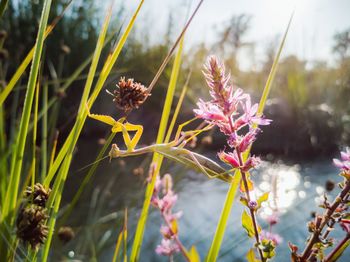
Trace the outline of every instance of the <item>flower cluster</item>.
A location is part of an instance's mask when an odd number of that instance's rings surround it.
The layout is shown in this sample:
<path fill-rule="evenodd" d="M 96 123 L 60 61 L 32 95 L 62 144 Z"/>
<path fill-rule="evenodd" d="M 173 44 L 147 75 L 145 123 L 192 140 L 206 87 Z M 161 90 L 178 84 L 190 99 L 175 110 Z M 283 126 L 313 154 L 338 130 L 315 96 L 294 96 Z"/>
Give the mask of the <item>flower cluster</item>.
<path fill-rule="evenodd" d="M 247 151 L 256 138 L 257 134 L 260 132 L 259 125 L 268 125 L 272 121 L 267 119 L 258 114 L 258 104 L 252 105 L 250 95 L 243 92 L 240 88 L 235 89 L 233 85 L 229 83 L 230 76 L 225 74 L 225 67 L 215 56 L 210 56 L 206 64 L 204 74 L 208 85 L 210 89 L 210 94 L 213 99 L 207 102 L 200 99 L 198 103 L 198 109 L 193 110 L 197 117 L 204 119 L 208 123 L 218 126 L 223 133 L 227 136 L 228 145 L 233 148 L 233 152 L 219 152 L 220 159 L 235 168 L 239 168 L 243 171 L 247 171 L 255 166 L 259 163 L 259 159 L 255 157 L 249 157 L 247 161 L 243 164 L 240 158 L 241 153 Z"/>
<path fill-rule="evenodd" d="M 210 56 L 206 64 L 204 73 L 210 92 L 211 100 L 207 102 L 200 100 L 197 104 L 199 108 L 194 110 L 197 117 L 205 120 L 208 124 L 217 126 L 220 130 L 227 138 L 227 144 L 232 149 L 228 152 L 223 151 L 218 153 L 220 160 L 241 171 L 242 179 L 241 190 L 246 195 L 241 197 L 241 201 L 249 208 L 250 218 L 244 210 L 242 217 L 242 226 L 247 230 L 249 238 L 255 236 L 256 242 L 261 260 L 264 261 L 274 255 L 274 249 L 278 242 L 259 235 L 259 228 L 256 218 L 256 213 L 260 206 L 261 202 L 266 200 L 255 201 L 251 199 L 249 192 L 253 189 L 253 185 L 247 173 L 250 169 L 256 167 L 259 163 L 261 159 L 249 155 L 247 159 L 243 159 L 243 153 L 247 152 L 258 135 L 261 131 L 258 126 L 263 125 L 269 125 L 271 120 L 265 118 L 258 113 L 258 104 L 252 104 L 251 99 L 249 94 L 244 93 L 242 89 L 234 87 L 230 82 L 230 75 L 226 75 L 224 65 L 215 56 Z"/>
<path fill-rule="evenodd" d="M 282 242 L 282 238 L 277 234 L 272 233 L 268 231 L 262 231 L 261 230 L 260 235 L 261 242 L 259 246 L 260 250 L 262 250 L 263 256 L 264 258 L 268 259 L 272 258 L 275 254 L 275 250 L 276 246 L 280 244 Z"/>
<path fill-rule="evenodd" d="M 170 174 L 166 174 L 161 180 L 158 176 L 157 178 L 153 195 L 151 200 L 151 204 L 159 210 L 165 223 L 166 224 L 161 226 L 160 231 L 163 237 L 161 244 L 156 247 L 156 253 L 160 255 L 170 256 L 177 252 L 181 251 L 181 244 L 178 238 L 178 234 L 177 219 L 181 218 L 182 212 L 173 213 L 172 208 L 177 200 L 177 195 L 173 192 L 172 187 L 172 178 Z"/>

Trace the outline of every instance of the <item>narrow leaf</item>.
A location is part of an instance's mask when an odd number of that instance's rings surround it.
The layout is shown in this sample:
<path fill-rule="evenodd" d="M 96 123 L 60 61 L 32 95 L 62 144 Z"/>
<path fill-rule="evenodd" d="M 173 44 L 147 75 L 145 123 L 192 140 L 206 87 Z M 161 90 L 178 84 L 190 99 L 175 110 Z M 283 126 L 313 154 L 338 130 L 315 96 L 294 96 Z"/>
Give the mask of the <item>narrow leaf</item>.
<path fill-rule="evenodd" d="M 246 231 L 249 237 L 254 237 L 254 228 L 252 219 L 245 210 L 244 210 L 242 214 L 241 223 L 242 221 L 242 226 Z"/>
<path fill-rule="evenodd" d="M 197 250 L 195 246 L 192 246 L 189 252 L 189 256 L 191 260 L 191 262 L 198 262 L 202 261 L 200 259 L 200 257 Z"/>
<path fill-rule="evenodd" d="M 246 258 L 248 262 L 258 262 L 261 260 L 256 259 L 253 247 L 252 249 L 249 250 L 246 255 Z"/>

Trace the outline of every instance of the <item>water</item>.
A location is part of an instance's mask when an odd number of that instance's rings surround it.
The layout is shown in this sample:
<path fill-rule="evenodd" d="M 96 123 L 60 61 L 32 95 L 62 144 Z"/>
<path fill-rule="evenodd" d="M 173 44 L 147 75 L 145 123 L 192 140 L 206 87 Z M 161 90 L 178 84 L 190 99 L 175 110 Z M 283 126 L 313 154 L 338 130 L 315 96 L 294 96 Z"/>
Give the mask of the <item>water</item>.
<path fill-rule="evenodd" d="M 54 256 L 61 259 L 62 255 L 83 261 L 95 254 L 99 261 L 110 261 L 113 255 L 116 238 L 122 227 L 124 208 L 128 208 L 129 249 L 132 245 L 132 238 L 143 201 L 145 182 L 150 156 L 129 158 L 123 164 L 118 160 L 114 160 L 110 163 L 103 161 L 90 186 L 85 192 L 69 221 L 69 225 L 73 226 L 77 233 L 77 237 L 70 243 L 64 246 L 55 241 Z M 316 162 L 297 164 L 280 162 L 274 163 L 264 162 L 258 171 L 252 173 L 257 195 L 267 191 L 273 191 L 276 198 L 272 199 L 265 203 L 259 216 L 263 228 L 267 227 L 264 218 L 271 213 L 273 208 L 277 206 L 281 215 L 279 223 L 272 230 L 283 237 L 283 243 L 277 247 L 275 261 L 289 261 L 290 252 L 288 246 L 289 241 L 303 249 L 305 240 L 308 234 L 306 224 L 311 218 L 311 211 L 323 212 L 317 206 L 322 202 L 325 182 L 329 179 L 340 182 L 341 178 L 337 176 L 337 170 L 331 165 L 330 161 L 316 161 Z M 216 179 L 210 180 L 205 176 L 166 160 L 162 169 L 172 174 L 174 179 L 174 189 L 178 194 L 178 201 L 173 211 L 183 210 L 183 215 L 179 222 L 179 231 L 180 239 L 188 249 L 194 244 L 203 259 L 209 248 L 223 204 L 228 189 L 228 185 Z M 240 219 L 243 208 L 241 204 L 236 201 L 233 207 L 218 261 L 245 261 L 245 255 L 249 248 L 254 244 L 252 239 L 248 239 L 245 232 L 241 227 Z M 154 250 L 161 240 L 159 228 L 162 223 L 158 211 L 151 207 L 141 253 L 141 261 L 168 261 L 167 258 L 161 257 L 155 254 Z M 88 151 L 88 146 L 83 145 L 78 153 L 79 159 L 74 167 L 65 192 L 65 203 L 71 200 L 82 178 L 88 172 L 73 172 L 93 159 L 94 154 Z M 145 168 L 144 175 L 134 175 L 132 169 L 141 166 Z M 333 234 L 335 238 L 344 236 L 344 232 L 338 228 Z M 345 257 L 350 254 L 349 249 L 340 261 L 346 261 Z M 177 256 L 174 261 L 182 261 L 181 256 Z M 338 190 L 334 190 L 329 196 L 334 196 Z"/>

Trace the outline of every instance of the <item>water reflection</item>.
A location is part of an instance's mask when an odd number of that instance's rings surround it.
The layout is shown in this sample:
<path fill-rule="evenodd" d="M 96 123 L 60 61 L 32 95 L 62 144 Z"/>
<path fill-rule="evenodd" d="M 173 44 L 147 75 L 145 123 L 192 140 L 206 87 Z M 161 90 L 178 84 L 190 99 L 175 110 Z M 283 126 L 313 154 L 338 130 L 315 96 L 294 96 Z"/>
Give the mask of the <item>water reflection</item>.
<path fill-rule="evenodd" d="M 266 218 L 271 215 L 275 212 L 284 213 L 291 207 L 297 198 L 305 198 L 307 193 L 303 190 L 297 190 L 301 182 L 300 167 L 299 165 L 288 166 L 283 164 L 274 164 L 264 163 L 261 169 L 261 173 L 258 175 L 262 177 L 262 179 L 258 184 L 256 188 L 254 193 L 259 196 L 264 192 L 270 192 L 269 198 L 266 202 L 262 204 L 262 209 L 260 213 L 261 217 Z"/>
<path fill-rule="evenodd" d="M 275 227 L 274 231 L 280 235 L 286 240 L 278 247 L 276 261 L 284 261 L 289 255 L 288 240 L 303 247 L 307 234 L 306 222 L 310 219 L 310 211 L 318 211 L 316 202 L 322 201 L 324 184 L 327 179 L 336 179 L 337 172 L 332 165 L 321 161 L 302 165 L 290 165 L 283 163 L 263 163 L 257 171 L 252 172 L 252 178 L 255 184 L 255 194 L 258 198 L 264 192 L 271 192 L 268 200 L 263 206 L 261 216 L 265 218 L 277 210 L 281 213 L 280 221 Z M 227 184 L 217 180 L 209 180 L 203 175 L 169 161 L 165 161 L 164 170 L 174 175 L 175 190 L 178 194 L 179 199 L 175 207 L 175 211 L 182 210 L 184 215 L 179 222 L 179 228 L 180 238 L 186 246 L 196 245 L 197 249 L 203 258 L 207 252 L 216 229 L 216 224 L 219 218 L 228 188 Z M 94 188 L 102 188 L 105 192 L 106 184 L 111 184 L 111 178 L 116 179 L 103 207 L 103 211 L 99 218 L 111 213 L 124 210 L 126 206 L 130 212 L 128 225 L 131 239 L 136 226 L 143 200 L 145 184 L 143 179 L 132 175 L 132 169 L 140 165 L 142 159 L 130 158 L 123 169 L 115 162 L 101 166 L 94 182 Z M 227 225 L 227 229 L 220 253 L 219 261 L 243 261 L 248 248 L 252 244 L 241 227 L 240 215 L 244 207 L 237 202 L 232 206 L 231 216 Z M 143 262 L 154 261 L 167 261 L 155 254 L 154 249 L 161 239 L 159 228 L 162 222 L 158 213 L 151 209 L 141 253 Z M 80 205 L 75 212 L 76 216 L 74 220 L 81 233 L 75 246 L 56 247 L 57 253 L 62 254 L 74 250 L 75 253 L 70 253 L 75 259 L 84 253 L 74 248 L 80 244 L 82 238 L 87 239 L 82 233 L 91 231 L 87 216 L 81 215 L 86 213 L 87 205 Z M 113 255 L 117 235 L 113 234 L 104 248 L 100 250 L 99 261 L 110 261 Z M 123 221 L 121 216 L 111 222 L 107 222 L 95 232 L 98 236 L 93 239 L 103 239 L 104 233 L 110 230 L 114 233 L 118 227 L 116 221 Z M 91 203 L 91 192 L 86 192 L 86 199 L 82 199 L 81 203 Z M 260 219 L 261 225 L 265 228 L 264 219 Z"/>

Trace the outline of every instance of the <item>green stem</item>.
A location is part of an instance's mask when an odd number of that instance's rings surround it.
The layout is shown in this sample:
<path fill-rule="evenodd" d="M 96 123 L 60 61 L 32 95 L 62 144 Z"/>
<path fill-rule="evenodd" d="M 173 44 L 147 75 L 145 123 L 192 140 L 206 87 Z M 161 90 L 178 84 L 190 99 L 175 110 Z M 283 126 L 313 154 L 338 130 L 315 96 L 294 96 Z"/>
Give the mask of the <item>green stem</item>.
<path fill-rule="evenodd" d="M 257 247 L 261 260 L 262 261 L 264 262 L 266 260 L 265 259 L 261 250 L 259 247 L 260 243 L 259 236 L 258 228 L 255 214 L 255 210 L 253 208 L 249 207 L 249 203 L 248 205 L 248 206 L 250 213 L 251 218 L 253 223 L 254 231 Z M 250 197 L 250 193 L 246 175 L 246 173 L 240 169 L 241 175 L 242 175 L 242 179 L 245 191 L 245 193 L 248 203 L 250 202 L 251 198 Z M 239 161 L 241 167 L 245 166 L 244 165 L 241 153 L 236 149 Z"/>

